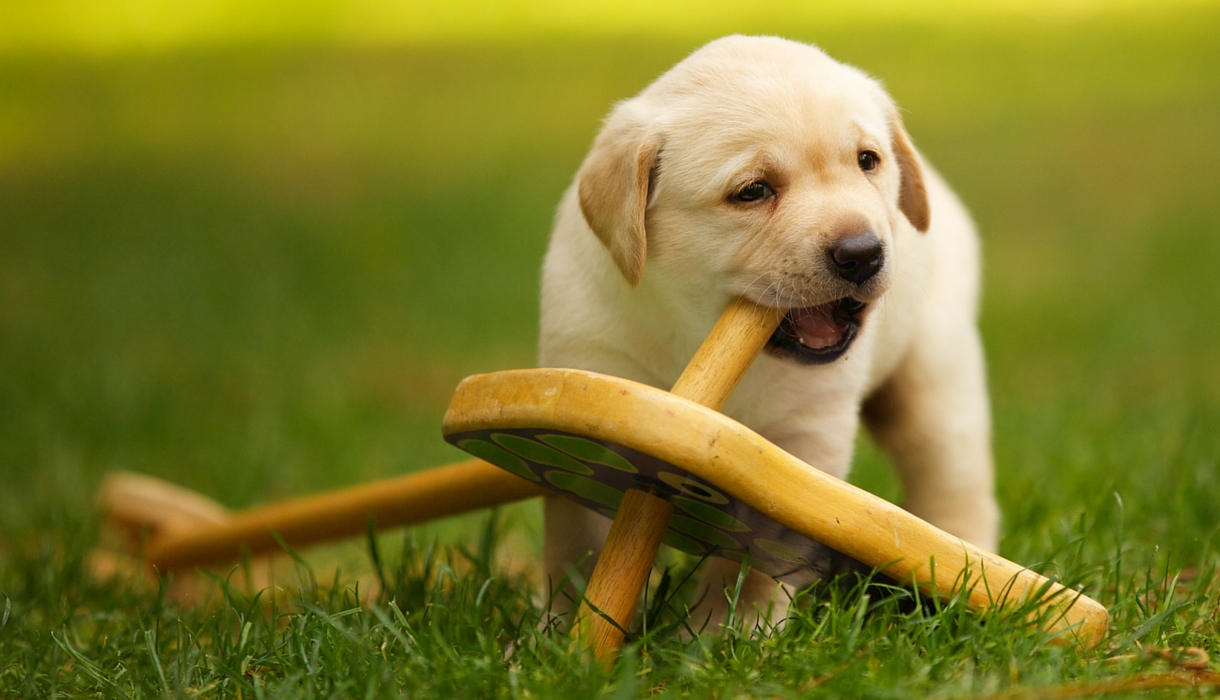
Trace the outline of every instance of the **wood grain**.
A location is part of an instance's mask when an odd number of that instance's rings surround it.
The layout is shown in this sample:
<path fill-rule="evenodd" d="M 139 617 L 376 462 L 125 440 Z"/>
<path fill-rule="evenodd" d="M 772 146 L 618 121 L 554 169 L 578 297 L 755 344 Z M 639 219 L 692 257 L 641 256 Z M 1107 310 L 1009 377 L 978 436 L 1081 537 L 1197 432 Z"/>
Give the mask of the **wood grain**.
<path fill-rule="evenodd" d="M 467 378 L 458 388 L 445 419 L 446 434 L 480 429 L 530 427 L 577 433 L 634 449 L 690 472 L 780 524 L 933 595 L 948 597 L 960 589 L 968 591 L 967 606 L 980 612 L 1036 600 L 1035 610 L 1050 630 L 1083 647 L 1095 646 L 1108 630 L 1109 614 L 1102 605 L 1026 568 L 966 543 L 887 501 L 807 465 L 749 429 L 719 413 L 659 389 L 623 379 L 577 370 L 538 369 L 509 371 Z"/>
<path fill-rule="evenodd" d="M 784 315 L 784 310 L 762 306 L 738 297 L 726 309 L 672 388 L 671 393 L 716 411 L 722 407 L 777 328 Z"/>
<path fill-rule="evenodd" d="M 162 571 L 233 561 L 245 553 L 256 554 L 283 549 L 277 537 L 293 547 L 365 534 L 371 517 L 378 529 L 421 523 L 452 515 L 542 495 L 548 491 L 480 459 L 472 459 L 418 473 L 250 509 L 232 514 L 227 520 L 204 527 L 172 527 L 155 534 L 146 551 L 149 562 Z"/>
<path fill-rule="evenodd" d="M 628 489 L 612 525 L 585 594 L 585 601 L 576 623 L 576 634 L 592 650 L 595 657 L 604 663 L 612 662 L 623 641 L 623 630 L 629 625 L 642 590 L 646 583 L 674 507 L 667 501 L 637 489 Z M 590 602 L 596 610 L 589 609 Z"/>
<path fill-rule="evenodd" d="M 672 505 L 660 498 L 629 488 L 614 519 L 609 536 L 601 551 L 573 626 L 573 632 L 593 650 L 595 658 L 607 665 L 613 662 L 623 639 L 623 630 L 628 626 L 657 554 L 672 511 Z M 673 387 L 671 395 L 713 411 L 722 407 L 778 326 L 784 315 L 782 310 L 761 306 L 739 297 L 728 306 Z M 681 428 L 681 420 L 671 417 L 670 428 Z M 586 425 L 596 414 L 592 414 L 586 418 Z M 633 507 L 626 508 L 628 497 Z"/>

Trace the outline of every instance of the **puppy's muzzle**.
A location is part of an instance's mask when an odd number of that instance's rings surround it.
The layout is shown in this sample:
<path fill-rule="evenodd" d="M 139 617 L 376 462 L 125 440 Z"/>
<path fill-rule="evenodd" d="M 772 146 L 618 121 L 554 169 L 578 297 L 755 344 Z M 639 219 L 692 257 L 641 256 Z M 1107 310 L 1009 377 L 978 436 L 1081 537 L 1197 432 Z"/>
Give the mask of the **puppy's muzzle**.
<path fill-rule="evenodd" d="M 858 286 L 876 275 L 882 268 L 884 260 L 882 244 L 872 232 L 867 232 L 840 239 L 828 252 L 833 271 L 842 279 Z"/>

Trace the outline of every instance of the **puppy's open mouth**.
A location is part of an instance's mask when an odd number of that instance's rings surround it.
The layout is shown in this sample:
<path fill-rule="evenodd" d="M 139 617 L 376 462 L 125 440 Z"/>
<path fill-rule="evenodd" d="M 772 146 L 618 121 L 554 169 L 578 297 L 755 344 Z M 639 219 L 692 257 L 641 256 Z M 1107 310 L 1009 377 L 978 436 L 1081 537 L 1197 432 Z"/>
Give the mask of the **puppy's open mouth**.
<path fill-rule="evenodd" d="M 848 297 L 816 306 L 790 310 L 768 342 L 766 348 L 773 356 L 796 361 L 803 364 L 827 364 L 843 356 L 857 336 L 863 313 L 867 304 Z"/>

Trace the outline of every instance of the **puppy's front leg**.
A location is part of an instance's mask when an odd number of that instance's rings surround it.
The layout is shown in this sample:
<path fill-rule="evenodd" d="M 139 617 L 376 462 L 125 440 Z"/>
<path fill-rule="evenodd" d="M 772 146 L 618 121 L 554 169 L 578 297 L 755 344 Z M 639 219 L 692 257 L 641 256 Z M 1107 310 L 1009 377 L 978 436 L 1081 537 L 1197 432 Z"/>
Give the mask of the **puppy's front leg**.
<path fill-rule="evenodd" d="M 544 498 L 544 572 L 548 579 L 545 583 L 550 600 L 550 613 L 563 616 L 562 624 L 566 624 L 567 618 L 575 609 L 580 593 L 592 572 L 598 555 L 613 521 L 564 496 L 550 495 Z"/>
<path fill-rule="evenodd" d="M 786 618 L 789 602 L 795 589 L 753 569 L 747 569 L 745 578 L 737 589 L 737 582 L 741 572 L 741 563 L 711 556 L 705 563 L 698 589 L 698 605 L 688 614 L 687 623 L 694 632 L 706 631 L 715 634 L 728 622 L 731 598 L 736 593 L 737 619 L 742 620 L 744 629 L 749 632 L 765 624 L 778 625 Z"/>
<path fill-rule="evenodd" d="M 904 486 L 904 508 L 942 529 L 988 551 L 997 551 L 999 512 L 994 495 L 989 406 L 981 341 L 972 322 L 939 319 L 940 323 L 930 324 L 917 334 L 910 351 L 893 376 L 865 403 L 863 414 L 867 425 L 879 444 L 891 455 Z"/>

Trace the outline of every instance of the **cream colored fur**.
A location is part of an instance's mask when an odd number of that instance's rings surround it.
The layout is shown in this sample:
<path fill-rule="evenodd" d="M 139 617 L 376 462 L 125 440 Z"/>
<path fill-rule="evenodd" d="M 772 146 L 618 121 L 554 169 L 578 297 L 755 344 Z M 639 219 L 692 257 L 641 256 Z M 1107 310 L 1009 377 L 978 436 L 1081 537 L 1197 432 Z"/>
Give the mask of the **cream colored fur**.
<path fill-rule="evenodd" d="M 871 303 L 858 337 L 845 356 L 829 364 L 807 366 L 765 354 L 759 357 L 723 411 L 817 469 L 843 478 L 849 469 L 861 415 L 902 476 L 907 510 L 987 550 L 996 548 L 998 513 L 993 494 L 989 407 L 976 317 L 979 291 L 979 250 L 974 226 L 959 200 L 911 147 L 895 106 L 876 81 L 809 46 L 775 38 L 732 36 L 713 42 L 688 57 L 637 96 L 616 106 L 562 203 L 544 266 L 541 305 L 540 365 L 594 370 L 669 389 L 734 294 L 781 307 L 807 307 L 850 295 Z M 581 559 L 586 576 L 610 521 L 562 498 L 546 499 L 545 569 L 555 584 Z M 826 270 L 826 250 L 837 238 L 863 226 L 874 232 L 884 247 L 884 269 L 858 288 Z M 723 586 L 736 580 L 738 564 L 712 560 L 703 576 L 707 610 L 714 623 L 726 614 Z M 752 573 L 742 600 L 765 617 L 782 618 L 786 602 L 771 579 Z M 757 178 L 768 181 L 777 195 L 764 205 L 743 206 L 731 196 Z M 862 148 L 880 155 L 878 171 L 865 174 L 856 161 Z"/>

